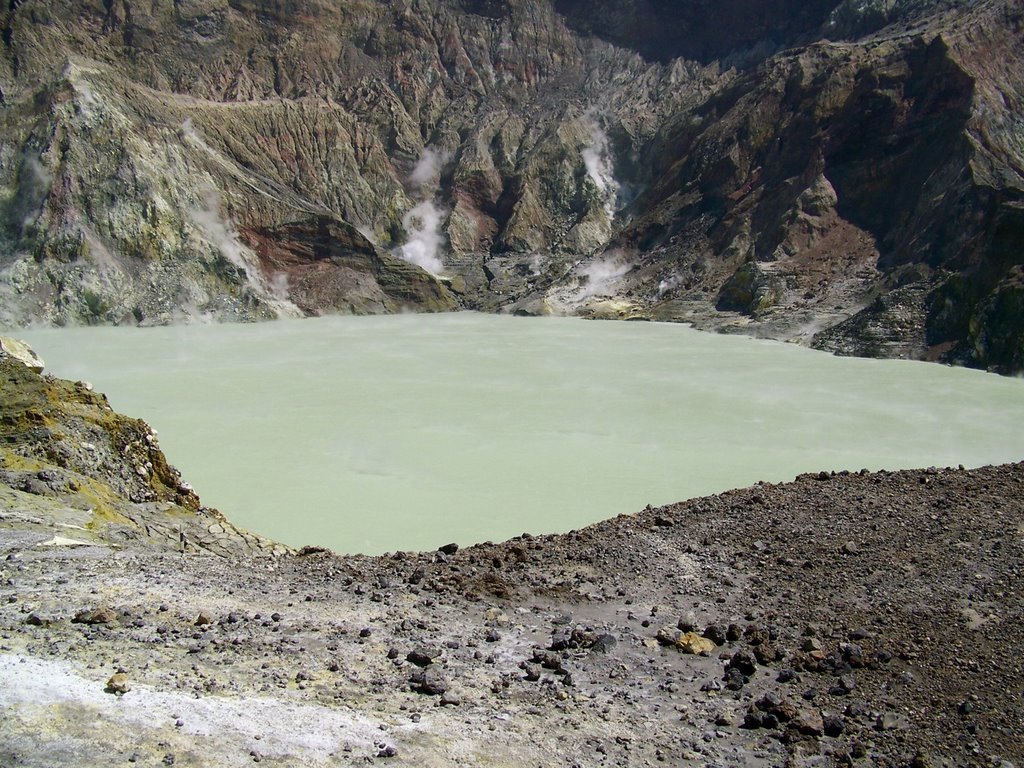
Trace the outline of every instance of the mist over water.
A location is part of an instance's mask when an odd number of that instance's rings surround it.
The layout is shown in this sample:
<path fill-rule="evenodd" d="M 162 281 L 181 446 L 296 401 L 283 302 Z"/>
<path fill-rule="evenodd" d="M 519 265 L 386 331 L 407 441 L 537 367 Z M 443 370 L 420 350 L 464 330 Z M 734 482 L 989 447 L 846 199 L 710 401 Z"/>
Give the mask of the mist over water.
<path fill-rule="evenodd" d="M 762 481 L 783 481 L 805 471 L 987 464 L 1024 459 L 1024 382 L 974 371 L 917 363 L 839 358 L 786 344 L 696 332 L 680 325 L 521 318 L 466 314 L 314 319 L 259 324 L 146 328 L 88 328 L 17 331 L 32 343 L 54 375 L 91 381 L 119 411 L 145 419 L 159 431 L 161 446 L 208 505 L 220 508 L 233 522 L 294 546 L 316 544 L 347 552 L 370 553 L 503 539 L 522 533 L 562 532 L 615 515 Z"/>

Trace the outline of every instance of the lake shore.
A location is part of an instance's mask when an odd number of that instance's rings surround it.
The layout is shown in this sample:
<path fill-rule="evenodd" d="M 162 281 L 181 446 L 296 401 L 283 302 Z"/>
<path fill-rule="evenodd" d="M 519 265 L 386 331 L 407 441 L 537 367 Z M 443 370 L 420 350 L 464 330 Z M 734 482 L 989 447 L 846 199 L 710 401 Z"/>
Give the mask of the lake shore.
<path fill-rule="evenodd" d="M 119 416 L 84 386 L 40 375 L 0 360 L 4 407 L 0 482 L 0 763 L 14 765 L 394 765 L 1012 765 L 1024 759 L 1021 559 L 1024 542 L 1024 463 L 982 468 L 806 475 L 622 516 L 567 534 L 421 553 L 342 557 L 318 548 L 293 551 L 237 529 L 199 499 L 163 458 L 145 423 Z"/>
<path fill-rule="evenodd" d="M 454 315 L 322 318 L 252 325 L 230 324 L 206 327 L 37 329 L 27 337 L 57 376 L 90 381 L 120 412 L 144 416 L 159 434 L 160 444 L 208 504 L 229 513 L 233 523 L 297 548 L 312 544 L 343 553 L 375 554 L 508 539 L 521 533 L 563 533 L 619 514 L 766 481 L 787 481 L 804 471 L 996 465 L 1024 458 L 1024 382 L 971 370 L 906 361 L 841 358 L 791 345 L 702 332 L 668 323 L 595 323 L 573 318 L 525 318 L 463 313 Z"/>

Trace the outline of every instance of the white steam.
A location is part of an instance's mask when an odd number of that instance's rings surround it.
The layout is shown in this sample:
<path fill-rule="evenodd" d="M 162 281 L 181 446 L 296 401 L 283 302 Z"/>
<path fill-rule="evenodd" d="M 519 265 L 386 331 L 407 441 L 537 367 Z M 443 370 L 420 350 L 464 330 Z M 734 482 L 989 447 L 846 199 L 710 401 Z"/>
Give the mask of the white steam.
<path fill-rule="evenodd" d="M 76 80 L 73 84 L 73 89 L 78 98 L 76 103 L 81 113 L 86 117 L 94 116 L 98 112 L 100 105 L 100 101 L 88 83 Z"/>
<path fill-rule="evenodd" d="M 53 176 L 36 156 L 26 155 L 23 161 L 19 182 L 25 206 L 25 214 L 21 223 L 24 230 L 34 224 L 42 213 L 44 204 L 53 184 Z"/>
<path fill-rule="evenodd" d="M 612 250 L 589 262 L 576 264 L 573 272 L 575 280 L 555 287 L 545 295 L 549 307 L 557 313 L 571 314 L 578 311 L 581 307 L 591 304 L 599 304 L 608 300 L 616 301 L 622 290 L 621 279 L 632 270 L 633 266 L 626 253 L 620 250 Z"/>
<path fill-rule="evenodd" d="M 101 273 L 105 271 L 119 272 L 118 263 L 119 262 L 96 234 L 94 229 L 83 223 L 79 225 L 79 230 L 85 241 L 89 246 L 90 259 L 101 269 Z"/>
<path fill-rule="evenodd" d="M 421 191 L 434 192 L 440 185 L 440 171 L 450 158 L 450 154 L 441 153 L 429 147 L 424 149 L 419 160 L 410 175 L 409 182 Z"/>
<path fill-rule="evenodd" d="M 531 255 L 529 263 L 529 267 L 531 271 L 531 276 L 536 277 L 542 275 L 542 269 L 544 264 L 544 260 L 541 253 L 536 252 Z"/>
<path fill-rule="evenodd" d="M 402 222 L 409 239 L 397 252 L 401 258 L 416 265 L 435 276 L 439 276 L 444 268 L 441 256 L 445 241 L 442 226 L 447 213 L 435 204 L 434 199 L 440 185 L 440 171 L 451 156 L 426 147 L 409 177 L 409 181 L 415 196 L 419 201 L 403 218 Z"/>
<path fill-rule="evenodd" d="M 409 241 L 400 247 L 401 258 L 420 267 L 426 271 L 436 276 L 443 272 L 443 264 L 439 255 L 443 246 L 444 236 L 440 227 L 444 217 L 442 212 L 432 201 L 428 200 L 418 204 L 403 216 L 403 225 L 409 235 Z"/>
<path fill-rule="evenodd" d="M 376 246 L 379 245 L 375 234 L 369 226 L 356 226 L 357 231 L 371 243 Z"/>
<path fill-rule="evenodd" d="M 301 316 L 301 311 L 289 300 L 288 274 L 277 272 L 268 281 L 259 265 L 255 254 L 241 242 L 231 220 L 221 214 L 221 200 L 217 190 L 210 186 L 201 189 L 201 205 L 190 207 L 188 214 L 194 226 L 199 230 L 200 237 L 216 249 L 222 257 L 238 268 L 249 285 L 282 317 Z M 203 313 L 198 308 L 189 311 L 192 318 L 201 318 Z"/>
<path fill-rule="evenodd" d="M 581 286 L 580 291 L 576 298 L 577 301 L 583 301 L 597 295 L 613 294 L 612 287 L 618 279 L 630 271 L 632 265 L 616 256 L 612 256 L 608 258 L 592 262 L 581 269 L 579 273 L 587 279 Z"/>
<path fill-rule="evenodd" d="M 25 155 L 23 167 L 34 189 L 42 191 L 48 191 L 52 184 L 53 180 L 53 176 L 43 165 L 40 160 L 31 155 Z"/>
<path fill-rule="evenodd" d="M 195 127 L 191 118 L 186 118 L 182 123 L 179 129 L 182 137 L 193 142 L 211 154 L 215 154 L 206 142 L 199 134 Z"/>
<path fill-rule="evenodd" d="M 620 188 L 614 176 L 614 171 L 608 136 L 594 117 L 588 114 L 584 119 L 591 138 L 591 143 L 582 150 L 581 154 L 589 178 L 597 188 L 606 214 L 610 222 L 614 219 Z"/>
<path fill-rule="evenodd" d="M 220 196 L 214 188 L 207 187 L 201 191 L 202 198 L 201 205 L 192 207 L 189 211 L 189 216 L 206 240 L 218 250 L 223 257 L 239 268 L 248 271 L 250 267 L 246 249 L 240 241 L 232 223 L 220 215 Z"/>
<path fill-rule="evenodd" d="M 281 301 L 289 301 L 290 292 L 289 279 L 287 273 L 283 272 L 277 272 L 273 274 L 268 286 L 271 293 L 274 297 Z"/>

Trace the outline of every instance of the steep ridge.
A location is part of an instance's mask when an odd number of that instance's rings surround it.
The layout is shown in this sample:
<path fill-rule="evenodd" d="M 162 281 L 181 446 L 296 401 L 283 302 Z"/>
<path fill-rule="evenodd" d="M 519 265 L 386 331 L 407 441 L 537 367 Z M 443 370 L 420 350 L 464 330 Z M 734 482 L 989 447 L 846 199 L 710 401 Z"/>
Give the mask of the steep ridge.
<path fill-rule="evenodd" d="M 507 0 L 413 0 L 335 4 L 316 0 L 44 3 L 14 2 L 2 21 L 0 137 L 0 323 L 163 323 L 206 316 L 247 319 L 329 312 L 471 309 L 664 319 L 801 341 L 842 353 L 938 359 L 1010 372 L 1023 367 L 1021 219 L 1024 156 L 1021 140 L 1022 3 L 1018 0 L 861 2 L 670 4 L 654 0 Z M 313 255 L 307 239 L 329 220 L 340 234 L 328 260 Z M 384 262 L 397 297 L 379 284 Z"/>
<path fill-rule="evenodd" d="M 837 4 L 832 0 L 812 0 L 808 3 L 789 0 L 727 0 L 713 4 L 704 0 L 686 0 L 680 3 L 669 0 L 598 0 L 592 3 L 581 0 L 556 0 L 556 6 L 566 17 L 570 26 L 582 33 L 595 35 L 618 45 L 636 50 L 646 58 L 663 62 L 683 58 L 707 63 L 731 56 L 742 56 L 755 49 L 771 52 L 775 47 L 787 47 L 799 41 L 817 36 Z"/>
<path fill-rule="evenodd" d="M 104 395 L 93 392 L 90 385 L 42 375 L 42 364 L 37 358 L 31 367 L 9 351 L 11 340 L 0 336 L 0 398 L 5 406 L 0 421 L 0 528 L 16 528 L 26 533 L 46 532 L 53 537 L 48 546 L 86 546 L 100 541 L 142 550 L 169 551 L 197 550 L 222 556 L 283 554 L 288 548 L 234 527 L 216 510 L 203 507 L 196 493 L 164 456 L 154 430 L 142 420 L 125 417 L 113 411 Z"/>

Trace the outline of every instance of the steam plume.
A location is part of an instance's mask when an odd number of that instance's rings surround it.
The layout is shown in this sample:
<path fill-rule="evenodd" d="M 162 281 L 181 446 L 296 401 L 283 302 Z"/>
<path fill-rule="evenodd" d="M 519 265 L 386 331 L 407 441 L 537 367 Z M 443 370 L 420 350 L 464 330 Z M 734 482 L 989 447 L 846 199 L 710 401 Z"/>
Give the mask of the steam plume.
<path fill-rule="evenodd" d="M 626 274 L 632 268 L 629 263 L 620 259 L 616 254 L 608 258 L 591 262 L 579 271 L 588 280 L 582 286 L 576 300 L 583 301 L 596 295 L 609 292 L 611 285 L 619 278 Z"/>
<path fill-rule="evenodd" d="M 587 114 L 584 119 L 585 124 L 591 135 L 591 144 L 584 148 L 581 153 L 588 175 L 600 193 L 604 209 L 610 221 L 614 219 L 620 187 L 614 176 L 614 171 L 608 136 L 592 114 Z"/>
<path fill-rule="evenodd" d="M 200 232 L 201 237 L 218 250 L 223 257 L 240 270 L 248 284 L 282 317 L 301 316 L 301 312 L 289 299 L 288 279 L 286 273 L 277 273 L 270 280 L 266 279 L 256 260 L 255 255 L 241 242 L 231 220 L 222 216 L 220 195 L 211 185 L 201 189 L 201 205 L 192 207 L 189 211 L 190 219 Z M 202 313 L 197 309 L 194 316 L 199 317 Z"/>
<path fill-rule="evenodd" d="M 439 256 L 444 237 L 441 228 L 443 214 L 432 201 L 428 200 L 418 204 L 403 216 L 403 224 L 410 237 L 409 241 L 400 247 L 400 257 L 437 276 L 443 271 L 443 264 Z"/>
<path fill-rule="evenodd" d="M 216 247 L 223 257 L 239 268 L 248 271 L 250 265 L 247 262 L 245 249 L 239 240 L 232 224 L 220 216 L 220 196 L 214 188 L 207 187 L 201 191 L 202 205 L 191 208 L 189 214 L 193 222 L 205 236 L 206 240 Z"/>
<path fill-rule="evenodd" d="M 409 182 L 423 192 L 431 193 L 437 190 L 440 182 L 440 170 L 450 158 L 449 154 L 439 152 L 427 146 L 423 151 L 409 178 Z"/>
<path fill-rule="evenodd" d="M 409 178 L 409 182 L 420 202 L 403 216 L 403 225 L 410 239 L 398 249 L 400 257 L 436 276 L 440 275 L 444 268 L 440 255 L 444 244 L 442 225 L 446 213 L 432 201 L 440 185 L 440 172 L 450 156 L 425 147 Z"/>

